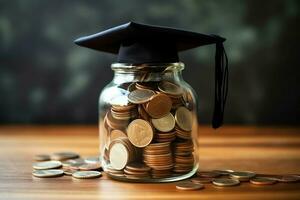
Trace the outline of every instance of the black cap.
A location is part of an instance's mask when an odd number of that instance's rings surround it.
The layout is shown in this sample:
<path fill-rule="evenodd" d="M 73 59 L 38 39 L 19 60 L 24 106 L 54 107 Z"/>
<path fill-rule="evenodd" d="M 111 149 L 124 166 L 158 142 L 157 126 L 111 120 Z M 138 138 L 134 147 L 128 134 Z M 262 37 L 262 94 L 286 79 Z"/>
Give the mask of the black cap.
<path fill-rule="evenodd" d="M 173 28 L 148 25 L 131 22 L 125 24 L 91 35 L 79 38 L 74 42 L 81 46 L 104 52 L 112 53 L 118 55 L 117 62 L 122 63 L 134 64 L 157 63 L 170 63 L 179 61 L 178 52 L 209 44 L 216 44 L 215 65 L 215 109 L 212 123 L 214 128 L 217 128 L 222 125 L 223 120 L 223 116 L 227 93 L 228 83 L 228 67 L 227 57 L 223 46 L 224 38 L 216 35 L 207 35 Z"/>

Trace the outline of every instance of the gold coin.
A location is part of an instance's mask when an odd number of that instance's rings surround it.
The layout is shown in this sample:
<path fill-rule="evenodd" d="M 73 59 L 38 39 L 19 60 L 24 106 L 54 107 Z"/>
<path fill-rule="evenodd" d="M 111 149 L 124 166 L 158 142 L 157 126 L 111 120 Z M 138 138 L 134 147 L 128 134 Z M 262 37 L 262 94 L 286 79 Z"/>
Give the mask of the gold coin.
<path fill-rule="evenodd" d="M 79 157 L 79 154 L 72 152 L 57 152 L 52 155 L 51 156 L 51 160 L 56 160 L 60 161 L 70 159 L 74 159 Z"/>
<path fill-rule="evenodd" d="M 129 161 L 129 153 L 130 153 L 126 147 L 121 143 L 116 143 L 112 145 L 109 152 L 109 157 L 111 165 L 114 169 L 119 170 L 123 169 L 127 164 Z"/>
<path fill-rule="evenodd" d="M 238 179 L 240 181 L 247 181 L 251 178 L 255 177 L 256 175 L 255 173 L 246 171 L 237 171 L 233 172 L 229 174 L 231 178 Z"/>
<path fill-rule="evenodd" d="M 172 130 L 175 126 L 175 120 L 172 114 L 170 113 L 165 116 L 161 118 L 155 119 L 151 119 L 151 121 L 154 127 L 158 130 L 162 132 L 168 132 Z"/>
<path fill-rule="evenodd" d="M 196 190 L 203 189 L 204 187 L 204 185 L 203 184 L 188 182 L 180 182 L 176 184 L 176 188 L 180 190 Z"/>
<path fill-rule="evenodd" d="M 172 103 L 171 98 L 164 94 L 155 94 L 151 99 L 146 105 L 145 109 L 149 115 L 153 118 L 159 118 L 163 117 L 168 114 L 171 110 L 172 106 Z"/>
<path fill-rule="evenodd" d="M 271 185 L 276 183 L 277 181 L 275 179 L 267 177 L 256 177 L 251 179 L 250 178 L 250 183 L 257 185 Z"/>
<path fill-rule="evenodd" d="M 136 104 L 140 104 L 148 102 L 155 93 L 154 91 L 146 89 L 137 89 L 129 93 L 128 98 L 130 102 Z"/>
<path fill-rule="evenodd" d="M 34 169 L 40 170 L 53 169 L 62 167 L 62 163 L 59 161 L 46 161 L 42 162 L 39 162 L 35 163 L 32 165 Z"/>
<path fill-rule="evenodd" d="M 163 81 L 159 83 L 158 88 L 161 92 L 174 96 L 177 96 L 182 95 L 183 91 L 181 87 L 171 82 L 165 81 Z"/>
<path fill-rule="evenodd" d="M 193 124 L 192 113 L 187 108 L 183 107 L 179 107 L 176 111 L 175 115 L 175 119 L 177 124 L 179 127 L 180 128 L 186 131 L 191 131 L 192 129 L 192 122 Z"/>
<path fill-rule="evenodd" d="M 65 173 L 64 172 L 63 170 L 54 169 L 50 169 L 48 170 L 36 170 L 32 172 L 32 175 L 36 177 L 42 178 L 46 178 L 55 177 L 61 176 Z"/>
<path fill-rule="evenodd" d="M 137 147 L 144 147 L 148 145 L 149 145 L 153 138 L 153 131 L 151 126 L 147 121 L 140 119 L 135 119 L 137 120 L 133 120 L 128 126 L 127 131 L 128 138 L 133 145 Z"/>
<path fill-rule="evenodd" d="M 102 173 L 101 175 L 101 172 L 97 171 L 78 171 L 76 172 L 75 172 L 71 175 L 75 178 L 80 179 L 88 179 L 101 177 Z"/>
<path fill-rule="evenodd" d="M 213 179 L 212 183 L 217 186 L 226 187 L 239 185 L 240 183 L 240 181 L 236 179 L 224 178 L 216 178 L 218 179 Z"/>

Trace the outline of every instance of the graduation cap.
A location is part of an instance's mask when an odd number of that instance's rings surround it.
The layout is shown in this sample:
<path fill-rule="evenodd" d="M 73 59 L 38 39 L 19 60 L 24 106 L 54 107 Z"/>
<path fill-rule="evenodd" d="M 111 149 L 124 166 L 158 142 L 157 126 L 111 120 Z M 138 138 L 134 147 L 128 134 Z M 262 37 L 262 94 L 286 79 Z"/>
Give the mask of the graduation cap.
<path fill-rule="evenodd" d="M 117 62 L 122 63 L 126 63 L 134 65 L 149 63 L 168 63 L 179 62 L 178 52 L 206 45 L 212 44 L 216 44 L 215 63 L 215 98 L 214 111 L 212 123 L 213 128 L 217 128 L 221 126 L 223 122 L 224 109 L 226 101 L 228 89 L 228 60 L 223 45 L 225 38 L 215 35 L 209 35 L 166 27 L 148 25 L 131 22 L 125 24 L 91 35 L 79 38 L 75 40 L 75 43 L 81 46 L 104 52 L 110 53 L 118 55 Z"/>

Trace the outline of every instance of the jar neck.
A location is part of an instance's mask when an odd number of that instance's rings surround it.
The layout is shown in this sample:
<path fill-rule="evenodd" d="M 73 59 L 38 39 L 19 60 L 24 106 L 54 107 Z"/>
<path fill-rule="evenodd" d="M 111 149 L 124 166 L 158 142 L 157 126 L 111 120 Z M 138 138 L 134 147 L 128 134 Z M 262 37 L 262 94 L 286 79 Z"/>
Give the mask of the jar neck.
<path fill-rule="evenodd" d="M 184 68 L 184 63 L 179 62 L 177 63 L 173 63 L 151 64 L 147 64 L 135 65 L 120 63 L 115 63 L 111 65 L 112 70 L 114 71 L 114 76 L 113 81 L 116 85 L 117 84 L 128 82 L 147 82 L 152 81 L 171 80 L 175 82 L 178 82 L 182 80 L 182 71 Z"/>

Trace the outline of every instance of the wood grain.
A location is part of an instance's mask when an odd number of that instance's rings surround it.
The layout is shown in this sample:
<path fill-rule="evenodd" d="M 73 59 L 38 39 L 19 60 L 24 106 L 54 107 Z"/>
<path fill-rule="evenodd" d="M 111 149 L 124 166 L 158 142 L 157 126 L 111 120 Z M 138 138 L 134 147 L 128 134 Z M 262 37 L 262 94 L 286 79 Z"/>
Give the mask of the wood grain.
<path fill-rule="evenodd" d="M 194 191 L 177 191 L 174 183 L 162 184 L 138 184 L 118 182 L 109 179 L 104 175 L 101 179 L 85 180 L 77 180 L 67 176 L 57 178 L 41 179 L 32 177 L 31 172 L 32 159 L 35 154 L 42 153 L 49 153 L 64 150 L 69 150 L 77 152 L 84 156 L 94 155 L 98 153 L 98 132 L 96 126 L 0 126 L 0 199 L 81 199 L 206 199 L 300 199 L 300 183 L 290 184 L 281 183 L 271 186 L 257 186 L 245 183 L 238 187 L 222 188 L 207 184 L 204 190 Z M 201 170 L 221 169 L 248 170 L 260 173 L 279 174 L 300 173 L 300 128 L 270 127 L 225 127 L 215 131 L 207 127 L 199 127 L 199 157 Z"/>

